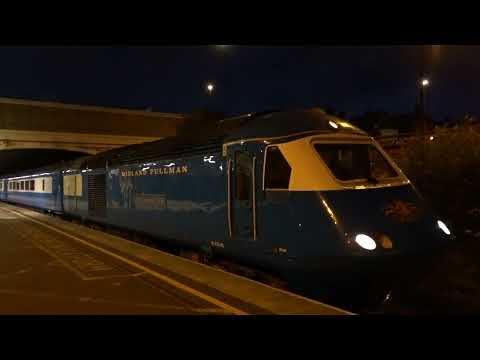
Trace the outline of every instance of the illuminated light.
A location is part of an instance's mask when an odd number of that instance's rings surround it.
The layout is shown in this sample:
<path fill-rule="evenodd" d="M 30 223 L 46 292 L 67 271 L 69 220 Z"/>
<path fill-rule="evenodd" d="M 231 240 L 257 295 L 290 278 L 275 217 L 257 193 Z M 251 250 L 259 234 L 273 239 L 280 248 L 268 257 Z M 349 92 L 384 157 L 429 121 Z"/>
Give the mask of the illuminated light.
<path fill-rule="evenodd" d="M 337 129 L 338 129 L 338 124 L 333 121 L 329 121 L 329 125 L 334 128 Z"/>
<path fill-rule="evenodd" d="M 213 156 L 214 155 L 207 157 L 205 156 L 203 160 L 204 162 L 215 163 L 216 163 L 213 159 L 212 161 Z"/>
<path fill-rule="evenodd" d="M 376 247 L 376 242 L 370 236 L 363 234 L 359 234 L 355 236 L 355 241 L 358 245 L 367 250 L 374 250 Z"/>
<path fill-rule="evenodd" d="M 269 142 L 265 140 L 264 141 L 265 144 L 269 144 Z"/>
<path fill-rule="evenodd" d="M 163 165 L 166 167 L 170 167 L 175 165 L 175 163 L 171 162 L 171 163 L 167 165 Z"/>
<path fill-rule="evenodd" d="M 210 94 L 212 93 L 214 89 L 214 85 L 212 83 L 208 83 L 206 88 L 207 88 L 208 93 Z"/>
<path fill-rule="evenodd" d="M 430 136 L 429 139 L 431 141 L 435 140 L 434 139 L 434 136 Z"/>
<path fill-rule="evenodd" d="M 355 188 L 353 189 L 364 189 L 368 188 L 364 185 L 358 185 L 353 187 Z"/>
<path fill-rule="evenodd" d="M 428 79 L 424 79 L 421 81 L 421 85 L 424 87 L 429 86 L 429 84 L 430 84 Z"/>
<path fill-rule="evenodd" d="M 243 145 L 244 143 L 244 141 L 241 141 L 240 144 Z"/>
<path fill-rule="evenodd" d="M 219 168 L 222 172 L 223 170 L 223 166 L 221 165 L 220 164 Z"/>
<path fill-rule="evenodd" d="M 322 202 L 324 206 L 331 218 L 337 226 L 337 219 L 335 215 L 331 209 L 328 205 L 325 200 L 322 200 Z"/>
<path fill-rule="evenodd" d="M 392 249 L 393 247 L 393 243 L 389 237 L 387 235 L 383 234 L 382 236 L 381 234 L 379 241 L 384 249 Z"/>
<path fill-rule="evenodd" d="M 43 173 L 39 174 L 35 174 L 23 176 L 10 178 L 7 178 L 7 180 L 14 180 L 25 179 L 40 176 L 47 176 L 53 174 L 51 173 Z"/>
<path fill-rule="evenodd" d="M 447 235 L 450 235 L 451 233 L 449 229 L 448 228 L 445 223 L 440 220 L 438 220 L 437 223 L 438 227 Z"/>
<path fill-rule="evenodd" d="M 151 168 L 149 167 L 144 167 L 146 168 L 142 168 L 142 172 L 145 171 L 149 170 Z"/>
<path fill-rule="evenodd" d="M 346 122 L 338 122 L 338 124 L 339 124 L 343 127 L 349 128 L 353 128 L 354 127 L 350 124 Z"/>

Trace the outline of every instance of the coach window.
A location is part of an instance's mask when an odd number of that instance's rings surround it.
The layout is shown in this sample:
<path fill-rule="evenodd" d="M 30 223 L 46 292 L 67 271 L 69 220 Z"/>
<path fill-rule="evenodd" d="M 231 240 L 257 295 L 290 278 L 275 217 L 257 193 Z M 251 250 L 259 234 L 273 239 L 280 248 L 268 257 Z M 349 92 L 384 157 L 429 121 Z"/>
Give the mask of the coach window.
<path fill-rule="evenodd" d="M 35 189 L 35 182 L 34 180 L 30 180 L 30 191 L 34 191 Z"/>
<path fill-rule="evenodd" d="M 277 146 L 271 146 L 267 148 L 265 170 L 264 188 L 267 190 L 270 189 L 277 189 L 288 190 L 292 170 L 290 166 Z"/>
<path fill-rule="evenodd" d="M 24 181 L 21 181 L 21 185 L 19 186 L 21 186 L 21 190 L 25 190 L 25 186 Z"/>
<path fill-rule="evenodd" d="M 45 181 L 46 180 L 42 179 L 42 191 L 45 191 Z"/>

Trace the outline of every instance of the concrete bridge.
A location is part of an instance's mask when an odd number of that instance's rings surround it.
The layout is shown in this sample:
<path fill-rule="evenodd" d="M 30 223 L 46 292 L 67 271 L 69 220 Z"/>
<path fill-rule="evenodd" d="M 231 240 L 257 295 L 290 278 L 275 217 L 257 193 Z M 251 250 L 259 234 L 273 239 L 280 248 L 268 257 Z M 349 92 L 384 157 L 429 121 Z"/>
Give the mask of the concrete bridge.
<path fill-rule="evenodd" d="M 184 121 L 185 116 L 181 114 L 163 113 L 88 106 L 69 105 L 60 103 L 21 100 L 0 98 L 0 150 L 27 149 L 50 149 L 80 152 L 91 154 L 117 147 L 154 140 L 175 135 L 177 127 Z"/>
<path fill-rule="evenodd" d="M 57 161 L 64 160 L 84 154 L 93 154 L 118 147 L 155 140 L 176 135 L 178 129 L 187 119 L 187 115 L 90 106 L 80 106 L 60 103 L 0 98 L 0 173 L 12 172 L 25 168 L 42 166 Z"/>

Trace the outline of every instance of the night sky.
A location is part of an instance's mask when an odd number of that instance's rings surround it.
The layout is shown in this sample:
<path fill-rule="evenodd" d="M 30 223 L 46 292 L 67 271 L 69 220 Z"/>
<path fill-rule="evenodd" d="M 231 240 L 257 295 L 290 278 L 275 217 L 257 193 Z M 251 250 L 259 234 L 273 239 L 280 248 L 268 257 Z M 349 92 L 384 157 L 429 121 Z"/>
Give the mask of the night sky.
<path fill-rule="evenodd" d="M 382 110 L 392 112 L 412 112 L 417 94 L 416 82 L 423 51 L 417 46 L 366 47 L 296 46 L 283 47 L 275 46 L 198 46 L 103 47 L 0 47 L 0 97 L 58 101 L 67 103 L 141 109 L 151 108 L 154 112 L 187 112 L 204 107 L 224 112 L 230 115 L 248 112 L 290 107 L 331 106 L 336 110 L 354 114 L 369 110 Z M 430 46 L 426 57 L 431 79 L 428 108 L 437 120 L 450 116 L 460 116 L 466 113 L 480 114 L 477 86 L 480 82 L 480 46 Z M 204 89 L 209 80 L 216 85 L 214 96 L 209 97 Z"/>

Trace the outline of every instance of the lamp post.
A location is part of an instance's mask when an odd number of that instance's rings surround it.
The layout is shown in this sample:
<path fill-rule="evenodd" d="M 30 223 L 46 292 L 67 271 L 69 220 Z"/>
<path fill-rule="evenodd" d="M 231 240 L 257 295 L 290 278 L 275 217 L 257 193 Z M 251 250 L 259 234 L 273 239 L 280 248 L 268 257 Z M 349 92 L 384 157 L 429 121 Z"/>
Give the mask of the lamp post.
<path fill-rule="evenodd" d="M 427 128 L 426 124 L 427 120 L 426 103 L 426 96 L 427 90 L 430 85 L 430 80 L 424 76 L 422 76 L 419 83 L 419 114 L 418 114 L 420 122 L 420 129 L 419 129 L 422 136 L 426 133 Z"/>
<path fill-rule="evenodd" d="M 428 78 L 424 77 L 421 79 L 420 86 L 420 103 L 421 111 L 422 115 L 426 113 L 426 91 L 429 86 L 430 86 L 430 82 Z"/>

